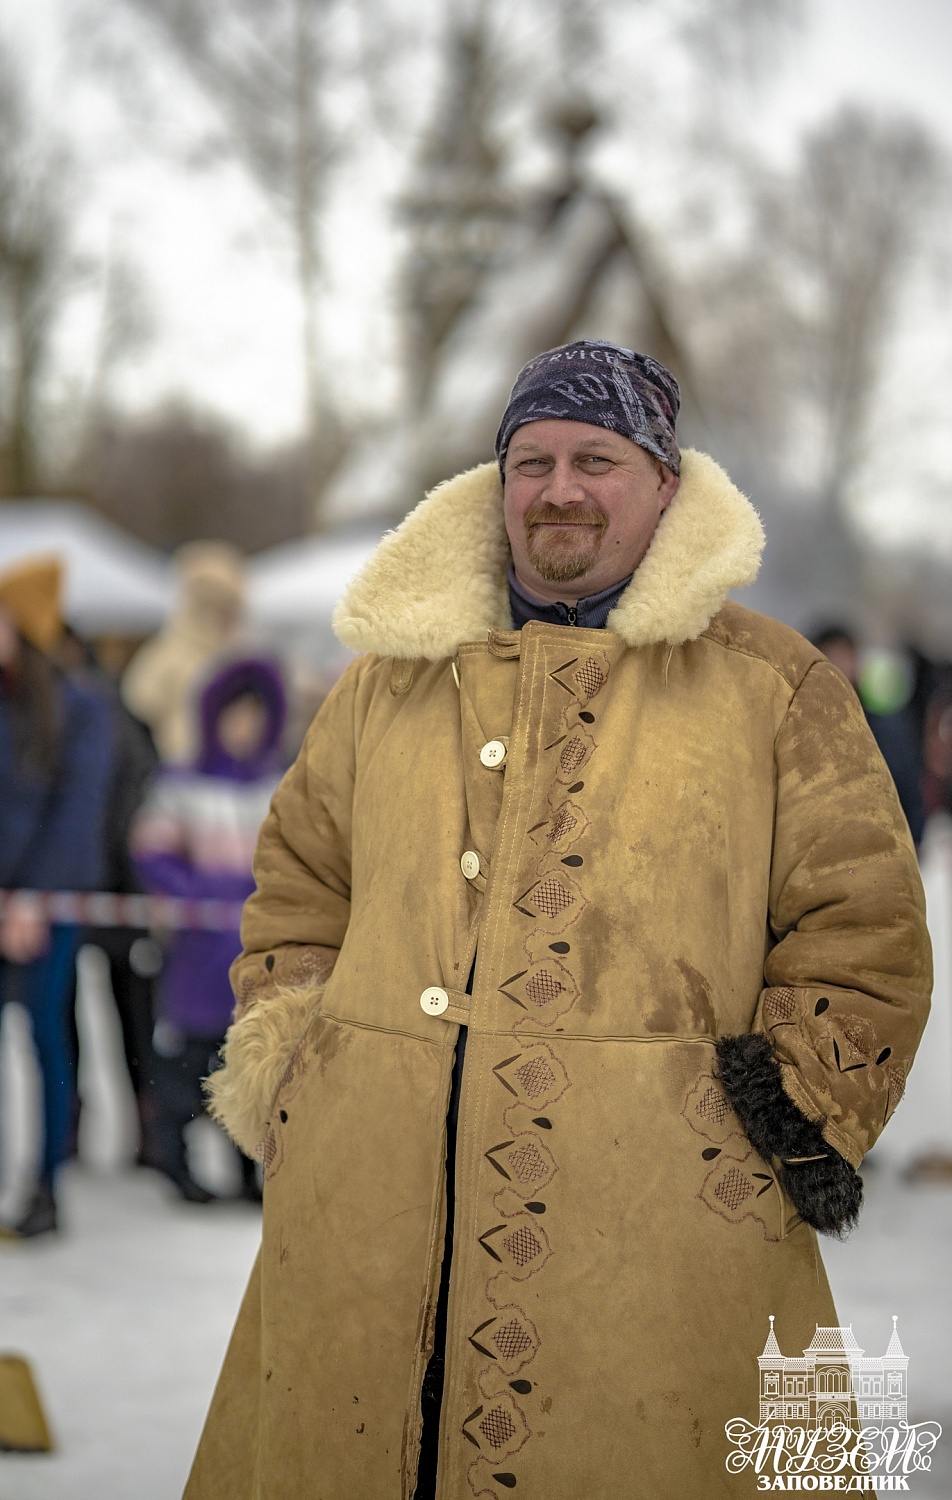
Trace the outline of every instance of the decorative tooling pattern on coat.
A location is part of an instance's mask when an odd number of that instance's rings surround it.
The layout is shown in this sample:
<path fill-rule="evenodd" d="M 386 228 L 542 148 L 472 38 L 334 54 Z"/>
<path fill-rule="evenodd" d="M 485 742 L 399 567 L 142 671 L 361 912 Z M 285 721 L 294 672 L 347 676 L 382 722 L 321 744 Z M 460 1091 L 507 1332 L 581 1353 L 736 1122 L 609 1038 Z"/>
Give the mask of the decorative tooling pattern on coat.
<path fill-rule="evenodd" d="M 528 1418 L 510 1391 L 499 1392 L 499 1370 L 509 1379 L 512 1389 L 526 1396 L 534 1389 L 530 1370 L 545 1336 L 512 1299 L 512 1286 L 541 1273 L 557 1250 L 557 1226 L 538 1222 L 548 1207 L 541 1198 L 560 1169 L 552 1145 L 550 1111 L 571 1084 L 566 1064 L 550 1041 L 539 1044 L 529 1028 L 551 1028 L 573 1009 L 580 996 L 580 986 L 571 969 L 571 943 L 563 938 L 579 919 L 587 904 L 579 872 L 585 857 L 575 852 L 590 824 L 583 807 L 585 769 L 598 749 L 589 727 L 596 717 L 587 708 L 606 682 L 611 664 L 602 652 L 566 660 L 549 677 L 565 695 L 556 735 L 545 748 L 551 756 L 551 784 L 547 799 L 550 816 L 530 831 L 529 839 L 539 852 L 532 882 L 513 906 L 530 924 L 523 943 L 530 966 L 505 980 L 499 990 L 515 1007 L 511 1032 L 520 1050 L 501 1060 L 493 1070 L 500 1085 L 518 1101 L 501 1107 L 503 1138 L 484 1153 L 488 1166 L 507 1182 L 492 1198 L 498 1221 L 480 1232 L 477 1242 L 493 1263 L 485 1293 L 493 1314 L 470 1334 L 469 1344 L 487 1359 L 476 1379 L 484 1402 L 463 1422 L 463 1436 L 481 1451 L 467 1471 L 473 1495 L 497 1500 L 517 1486 L 517 1475 L 499 1462 L 512 1460 L 533 1436 Z"/>
<path fill-rule="evenodd" d="M 861 1074 L 873 1114 L 881 1111 L 883 1126 L 889 1119 L 903 1096 L 910 1060 L 894 1056 L 891 1048 L 880 1043 L 869 1019 L 863 1015 L 832 1007 L 828 996 L 805 988 L 799 991 L 786 987 L 768 990 L 764 996 L 763 1013 L 769 1035 L 783 1058 L 809 1048 L 826 1063 L 829 1076 Z M 819 1099 L 833 1115 L 836 1105 L 824 1074 L 814 1085 Z"/>
<path fill-rule="evenodd" d="M 727 1097 L 714 1074 L 704 1072 L 688 1092 L 680 1114 L 694 1132 L 708 1143 L 698 1152 L 704 1176 L 696 1197 L 709 1209 L 731 1223 L 738 1224 L 747 1219 L 754 1219 L 762 1226 L 766 1241 L 778 1241 L 784 1234 L 785 1203 L 773 1172 L 751 1148 Z"/>

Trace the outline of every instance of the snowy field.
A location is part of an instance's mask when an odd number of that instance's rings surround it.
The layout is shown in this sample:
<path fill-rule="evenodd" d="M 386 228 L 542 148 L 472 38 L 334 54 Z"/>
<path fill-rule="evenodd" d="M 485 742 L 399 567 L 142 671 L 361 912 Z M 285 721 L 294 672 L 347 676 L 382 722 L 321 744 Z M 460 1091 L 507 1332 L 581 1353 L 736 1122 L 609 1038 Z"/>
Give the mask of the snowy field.
<path fill-rule="evenodd" d="M 57 1447 L 52 1455 L 0 1455 L 0 1500 L 175 1500 L 181 1493 L 238 1306 L 260 1239 L 260 1209 L 241 1201 L 199 1206 L 183 1204 L 158 1174 L 131 1166 L 136 1130 L 133 1097 L 120 1062 L 120 1036 L 98 951 L 81 953 L 78 1015 L 82 1053 L 80 1084 L 85 1104 L 80 1134 L 81 1162 L 62 1173 L 61 1233 L 26 1242 L 0 1239 L 0 1351 L 24 1354 L 32 1364 Z M 29 1176 L 38 1087 L 25 1020 L 18 1007 L 9 1007 L 3 1019 L 0 1055 L 0 1218 L 12 1218 Z M 193 1169 L 210 1187 L 237 1187 L 235 1165 L 211 1121 L 190 1126 Z"/>
<path fill-rule="evenodd" d="M 144 1171 L 107 1175 L 70 1167 L 62 1184 L 66 1233 L 31 1243 L 0 1243 L 0 1347 L 30 1357 L 58 1449 L 53 1455 L 0 1455 L 1 1500 L 172 1500 L 180 1495 L 260 1234 L 260 1214 L 247 1204 L 225 1204 L 205 1209 L 173 1202 L 156 1174 Z"/>

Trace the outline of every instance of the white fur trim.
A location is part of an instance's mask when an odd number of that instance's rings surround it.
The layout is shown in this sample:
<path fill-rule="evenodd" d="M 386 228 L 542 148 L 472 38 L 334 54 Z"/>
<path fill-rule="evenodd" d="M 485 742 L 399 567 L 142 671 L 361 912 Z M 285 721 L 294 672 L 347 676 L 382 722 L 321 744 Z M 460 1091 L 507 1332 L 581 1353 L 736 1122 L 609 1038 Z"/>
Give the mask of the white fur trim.
<path fill-rule="evenodd" d="M 462 642 L 483 639 L 490 629 L 512 629 L 506 578 L 510 555 L 503 517 L 502 489 L 497 466 L 489 462 L 449 480 L 432 491 L 393 532 L 388 533 L 336 607 L 333 624 L 338 638 L 352 650 L 408 659 L 439 660 L 454 654 Z M 645 557 L 607 623 L 631 647 L 664 641 L 675 645 L 701 635 L 732 589 L 751 582 L 757 573 L 765 535 L 756 511 L 712 458 L 693 449 L 682 452 L 681 484 L 657 529 Z"/>
<path fill-rule="evenodd" d="M 681 483 L 673 501 L 662 516 L 647 553 L 606 624 L 632 647 L 663 641 L 673 646 L 700 636 L 723 605 L 730 590 L 752 582 L 758 572 L 765 539 L 762 524 L 753 507 L 714 460 L 694 449 L 682 452 Z"/>
<path fill-rule="evenodd" d="M 323 987 L 281 988 L 255 1001 L 228 1030 L 221 1051 L 224 1066 L 204 1081 L 210 1114 L 222 1124 L 230 1136 L 248 1156 L 257 1156 L 267 1128 L 274 1102 L 288 1066 L 320 1005 Z"/>
<path fill-rule="evenodd" d="M 484 464 L 436 487 L 393 532 L 388 533 L 348 589 L 334 613 L 333 627 L 341 642 L 358 652 L 373 651 L 385 656 L 437 660 L 454 655 L 461 641 L 484 638 L 490 628 L 511 628 L 506 577 L 510 553 L 503 521 L 501 486 L 497 465 Z"/>

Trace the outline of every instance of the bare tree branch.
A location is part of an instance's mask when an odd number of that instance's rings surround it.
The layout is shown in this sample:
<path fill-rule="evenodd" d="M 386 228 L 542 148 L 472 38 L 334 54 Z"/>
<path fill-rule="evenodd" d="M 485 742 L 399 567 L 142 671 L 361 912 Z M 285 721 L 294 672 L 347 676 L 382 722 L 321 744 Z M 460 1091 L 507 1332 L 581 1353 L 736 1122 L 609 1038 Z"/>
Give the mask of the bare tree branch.
<path fill-rule="evenodd" d="M 324 370 L 318 327 L 318 303 L 325 277 L 319 227 L 332 171 L 342 157 L 343 139 L 340 126 L 332 120 L 327 98 L 338 61 L 334 30 L 338 7 L 334 0 L 128 0 L 128 4 L 158 29 L 189 76 L 220 115 L 224 129 L 221 145 L 232 153 L 286 222 L 294 243 L 302 314 L 302 351 L 305 380 L 312 497 L 316 500 L 324 476 L 336 457 L 336 416 Z"/>
<path fill-rule="evenodd" d="M 71 161 L 63 145 L 44 131 L 31 110 L 22 81 L 9 54 L 0 49 L 0 376 L 0 446 L 4 460 L 2 482 L 6 494 L 32 494 L 40 486 L 39 409 L 42 385 L 55 323 L 76 267 L 71 238 Z"/>
<path fill-rule="evenodd" d="M 927 134 L 916 122 L 879 118 L 857 108 L 845 109 L 807 139 L 799 172 L 780 192 L 769 193 L 762 204 L 762 230 L 799 310 L 800 377 L 804 391 L 814 402 L 826 433 L 823 490 L 830 508 L 839 509 L 864 436 L 865 422 L 890 323 L 911 256 L 921 239 L 924 217 L 941 177 L 940 156 Z"/>

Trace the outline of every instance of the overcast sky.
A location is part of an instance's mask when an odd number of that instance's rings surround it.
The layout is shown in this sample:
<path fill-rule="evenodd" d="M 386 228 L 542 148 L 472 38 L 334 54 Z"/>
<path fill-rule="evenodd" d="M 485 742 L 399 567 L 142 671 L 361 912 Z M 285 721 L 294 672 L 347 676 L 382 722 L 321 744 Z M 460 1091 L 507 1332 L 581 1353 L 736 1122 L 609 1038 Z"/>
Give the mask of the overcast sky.
<path fill-rule="evenodd" d="M 237 172 L 191 174 L 139 158 L 114 144 L 90 181 L 85 210 L 88 235 L 102 247 L 110 238 L 141 264 L 156 333 L 150 345 L 118 375 L 116 395 L 127 405 L 145 409 L 180 391 L 197 404 L 228 417 L 261 441 L 279 440 L 299 431 L 301 404 L 298 313 L 292 269 L 277 235 L 269 234 L 261 202 Z M 807 34 L 791 45 L 788 64 L 750 110 L 750 136 L 781 156 L 788 155 L 802 128 L 848 98 L 921 115 L 952 151 L 952 4 L 943 0 L 814 0 Z M 87 144 L 115 136 L 115 105 L 97 97 L 95 88 L 74 82 L 69 53 L 57 41 L 58 21 L 70 0 L 3 0 L 2 29 L 41 64 L 42 90 L 59 124 Z M 355 234 L 349 222 L 329 338 L 345 382 L 366 381 L 367 353 L 378 358 L 381 402 L 388 400 L 388 339 L 393 337 L 372 294 L 386 269 L 372 221 Z M 95 303 L 89 300 L 66 334 L 74 351 L 85 351 L 94 336 Z"/>
<path fill-rule="evenodd" d="M 952 7 L 947 0 L 811 0 L 809 25 L 803 41 L 793 54 L 784 83 L 773 106 L 771 128 L 786 136 L 801 122 L 823 113 L 839 99 L 849 98 L 910 111 L 923 117 L 952 149 Z"/>

